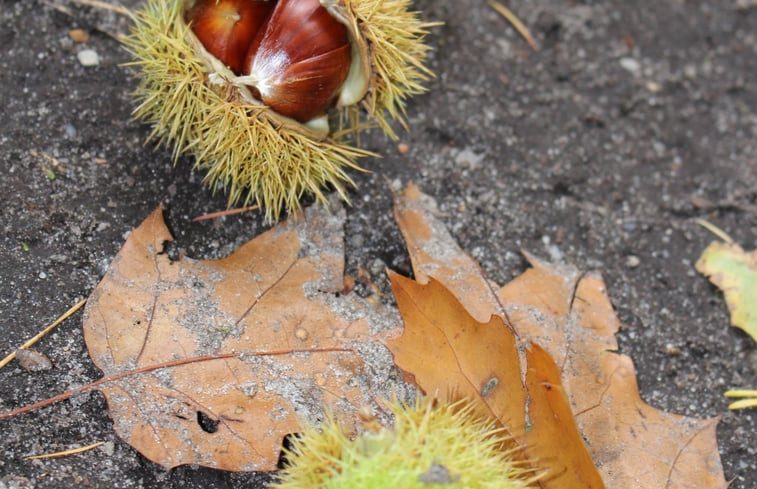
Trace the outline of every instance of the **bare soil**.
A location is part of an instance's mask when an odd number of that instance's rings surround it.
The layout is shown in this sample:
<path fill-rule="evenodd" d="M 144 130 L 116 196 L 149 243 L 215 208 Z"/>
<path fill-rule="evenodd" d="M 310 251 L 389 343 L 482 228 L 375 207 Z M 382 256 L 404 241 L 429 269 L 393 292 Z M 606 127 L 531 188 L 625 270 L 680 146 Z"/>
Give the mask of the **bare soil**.
<path fill-rule="evenodd" d="M 407 108 L 412 128 L 397 142 L 371 132 L 362 142 L 384 158 L 363 161 L 370 173 L 353 173 L 357 183 L 347 215 L 346 238 L 348 274 L 365 267 L 384 288 L 383 265 L 407 273 L 408 257 L 393 219 L 388 181 L 413 181 L 437 199 L 449 229 L 500 285 L 525 268 L 519 249 L 602 272 L 624 327 L 619 336 L 622 351 L 634 358 L 642 398 L 656 408 L 695 417 L 721 417 L 717 435 L 726 477 L 736 489 L 757 488 L 757 410 L 729 413 L 723 391 L 731 387 L 757 387 L 757 352 L 753 339 L 731 326 L 723 296 L 694 270 L 694 263 L 713 236 L 694 221 L 707 218 L 748 250 L 757 247 L 757 6 L 753 0 L 628 1 L 516 0 L 505 2 L 532 31 L 542 48 L 534 53 L 505 20 L 483 1 L 417 0 L 425 18 L 444 22 L 430 40 L 435 48 L 429 63 L 436 73 L 428 94 L 412 100 Z M 117 14 L 66 3 L 0 0 L 0 349 L 5 355 L 92 291 L 128 233 L 162 201 L 179 248 L 190 257 L 222 257 L 266 228 L 261 215 L 255 213 L 192 224 L 190 218 L 226 207 L 224 191 L 210 192 L 187 158 L 174 163 L 168 151 L 143 144 L 150 128 L 130 119 L 135 78 L 122 64 L 130 58 L 113 36 L 127 31 L 127 20 Z M 114 435 L 102 395 L 94 392 L 0 424 L 0 487 L 259 488 L 267 476 L 185 467 L 168 472 L 149 462 Z M 23 405 L 100 378 L 83 345 L 79 312 L 37 346 L 54 363 L 54 369 L 29 374 L 14 362 L 0 371 L 0 411 Z M 84 454 L 56 460 L 29 461 L 24 457 L 96 442 L 107 444 Z M 87 48 L 99 53 L 99 66 L 82 67 L 76 54 Z M 67 33 L 77 27 L 92 34 L 86 43 L 74 43 Z M 407 153 L 397 151 L 399 141 L 409 146 Z"/>

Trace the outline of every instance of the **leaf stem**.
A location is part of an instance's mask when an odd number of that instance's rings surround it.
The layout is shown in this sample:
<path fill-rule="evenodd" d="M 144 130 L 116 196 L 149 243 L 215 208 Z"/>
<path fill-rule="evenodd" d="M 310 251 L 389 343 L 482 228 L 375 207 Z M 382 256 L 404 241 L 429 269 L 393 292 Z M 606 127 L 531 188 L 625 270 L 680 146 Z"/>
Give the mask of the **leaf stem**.
<path fill-rule="evenodd" d="M 38 402 L 9 411 L 0 414 L 0 420 L 8 419 L 70 398 L 76 395 L 82 394 L 101 386 L 110 383 L 135 375 L 151 372 L 160 369 L 177 367 L 183 365 L 237 357 L 242 358 L 248 356 L 260 357 L 289 355 L 296 353 L 306 353 L 351 352 L 353 349 L 333 347 L 334 348 L 277 350 L 262 352 L 239 352 L 208 356 L 193 357 L 155 364 L 109 376 Z"/>

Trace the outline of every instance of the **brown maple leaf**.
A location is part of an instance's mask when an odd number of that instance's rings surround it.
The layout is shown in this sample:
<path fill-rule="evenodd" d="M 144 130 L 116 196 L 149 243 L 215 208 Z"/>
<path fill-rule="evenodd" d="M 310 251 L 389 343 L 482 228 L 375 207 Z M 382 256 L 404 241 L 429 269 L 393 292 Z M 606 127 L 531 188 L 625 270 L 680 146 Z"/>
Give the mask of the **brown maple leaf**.
<path fill-rule="evenodd" d="M 284 435 L 298 431 L 300 419 L 314 423 L 321 419 L 326 408 L 349 427 L 359 407 L 374 404 L 374 396 L 387 397 L 405 388 L 390 380 L 391 354 L 376 342 L 399 323 L 395 313 L 370 304 L 353 294 L 343 295 L 343 266 L 342 231 L 344 211 L 340 209 L 330 214 L 321 206 L 317 206 L 259 236 L 221 260 L 199 261 L 184 257 L 174 262 L 163 250 L 166 242 L 172 240 L 159 208 L 132 232 L 88 302 L 84 322 L 85 339 L 93 361 L 108 376 L 165 363 L 167 367 L 121 378 L 102 387 L 118 435 L 152 461 L 168 467 L 192 463 L 227 470 L 275 470 Z"/>
<path fill-rule="evenodd" d="M 477 414 L 497 420 L 521 450 L 520 459 L 534 462 L 536 471 L 546 471 L 545 476 L 539 483 L 541 487 L 562 488 L 600 488 L 604 487 L 574 423 L 569 404 L 560 384 L 559 370 L 547 353 L 537 345 L 531 345 L 521 352 L 515 333 L 497 316 L 492 316 L 486 324 L 476 321 L 447 289 L 432 277 L 425 285 L 392 273 L 390 277 L 393 291 L 405 325 L 403 336 L 387 341 L 398 366 L 411 375 L 412 380 L 428 394 L 468 400 Z"/>
<path fill-rule="evenodd" d="M 703 420 L 667 413 L 650 407 L 639 396 L 633 364 L 628 356 L 616 353 L 617 345 L 614 335 L 620 326 L 601 278 L 597 273 L 582 273 L 572 267 L 551 265 L 526 254 L 533 267 L 500 289 L 485 278 L 478 264 L 460 249 L 443 225 L 434 217 L 438 212 L 432 199 L 411 185 L 395 198 L 395 217 L 407 242 L 416 278 L 423 284 L 434 278 L 451 292 L 477 322 L 489 322 L 492 314 L 499 316 L 518 335 L 521 345 L 532 343 L 540 345 L 555 362 L 577 426 L 607 487 L 628 487 L 648 489 L 671 488 L 721 488 L 726 486 L 715 438 L 716 420 Z M 571 487 L 559 484 L 559 478 L 545 481 L 551 487 Z M 556 443 L 553 449 L 559 452 L 565 448 Z M 479 361 L 493 363 L 493 359 L 481 357 Z"/>

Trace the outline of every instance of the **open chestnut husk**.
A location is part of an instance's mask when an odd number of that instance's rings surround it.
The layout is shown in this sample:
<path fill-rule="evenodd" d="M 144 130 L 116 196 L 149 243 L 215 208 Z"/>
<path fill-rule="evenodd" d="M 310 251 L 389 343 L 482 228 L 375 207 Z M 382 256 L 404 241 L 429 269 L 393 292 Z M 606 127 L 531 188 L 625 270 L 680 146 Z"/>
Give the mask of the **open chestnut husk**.
<path fill-rule="evenodd" d="M 135 14 L 132 34 L 124 41 L 139 69 L 140 82 L 136 92 L 136 117 L 154 126 L 150 137 L 173 147 L 174 157 L 187 153 L 195 157 L 195 167 L 207 170 L 206 182 L 213 188 L 222 187 L 228 192 L 229 205 L 256 203 L 265 209 L 267 219 L 277 219 L 283 210 L 296 210 L 304 193 L 325 201 L 322 188 L 333 187 L 346 200 L 345 184 L 353 184 L 347 170 L 358 169 L 357 159 L 373 154 L 352 144 L 356 131 L 377 124 L 390 137 L 397 138 L 390 121 L 397 120 L 403 127 L 406 98 L 424 91 L 423 82 L 433 74 L 423 65 L 429 48 L 423 42 L 432 24 L 421 20 L 418 13 L 408 10 L 410 0 L 148 0 Z"/>

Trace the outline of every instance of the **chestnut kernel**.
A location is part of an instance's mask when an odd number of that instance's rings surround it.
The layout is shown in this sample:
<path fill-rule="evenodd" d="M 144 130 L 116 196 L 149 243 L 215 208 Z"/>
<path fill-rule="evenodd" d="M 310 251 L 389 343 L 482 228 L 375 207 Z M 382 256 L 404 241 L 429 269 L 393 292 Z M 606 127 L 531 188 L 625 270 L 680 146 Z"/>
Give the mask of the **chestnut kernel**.
<path fill-rule="evenodd" d="M 253 94 L 279 114 L 292 118 L 300 122 L 306 122 L 325 113 L 334 102 L 349 73 L 351 61 L 351 47 L 346 27 L 331 16 L 318 0 L 279 0 L 265 28 L 260 29 L 247 54 L 243 69 L 246 75 L 241 78 L 252 87 Z"/>
<path fill-rule="evenodd" d="M 187 19 L 191 24 L 195 34 L 209 53 L 216 57 L 238 75 L 242 73 L 243 65 L 248 48 L 268 18 L 274 7 L 274 1 L 258 0 L 199 0 L 188 12 Z"/>

